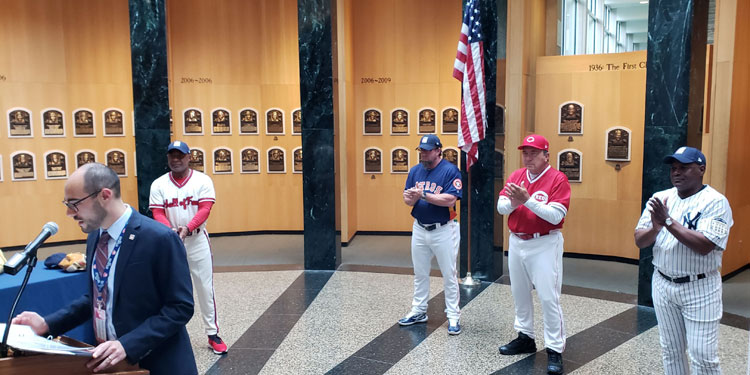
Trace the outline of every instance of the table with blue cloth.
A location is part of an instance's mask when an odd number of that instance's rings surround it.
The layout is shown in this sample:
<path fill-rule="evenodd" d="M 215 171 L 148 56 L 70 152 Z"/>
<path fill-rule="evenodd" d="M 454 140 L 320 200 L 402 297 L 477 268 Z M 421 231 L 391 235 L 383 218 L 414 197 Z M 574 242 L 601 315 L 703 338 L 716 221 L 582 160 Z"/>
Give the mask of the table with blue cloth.
<path fill-rule="evenodd" d="M 46 269 L 40 261 L 32 272 L 28 284 L 14 312 L 15 316 L 24 311 L 34 311 L 43 316 L 53 313 L 79 297 L 89 288 L 87 272 L 66 273 L 58 269 Z M 5 323 L 15 298 L 26 274 L 27 269 L 25 268 L 15 275 L 11 275 L 6 273 L 0 274 L 0 322 Z M 66 333 L 66 336 L 91 344 L 96 343 L 93 331 L 92 321 L 88 320 L 87 322 Z"/>

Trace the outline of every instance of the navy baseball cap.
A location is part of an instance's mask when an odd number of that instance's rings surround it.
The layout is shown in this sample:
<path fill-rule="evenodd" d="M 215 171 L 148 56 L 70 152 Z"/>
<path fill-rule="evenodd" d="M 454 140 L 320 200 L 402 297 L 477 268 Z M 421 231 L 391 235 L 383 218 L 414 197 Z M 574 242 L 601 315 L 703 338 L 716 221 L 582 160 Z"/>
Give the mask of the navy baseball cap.
<path fill-rule="evenodd" d="M 183 154 L 187 154 L 191 152 L 187 144 L 181 141 L 173 141 L 168 147 L 167 152 L 171 151 L 172 150 L 177 150 L 183 153 Z"/>
<path fill-rule="evenodd" d="M 706 165 L 706 159 L 703 153 L 699 150 L 695 148 L 691 147 L 684 146 L 677 149 L 673 155 L 666 156 L 662 161 L 666 164 L 670 164 L 675 161 L 679 162 L 683 164 L 688 164 L 695 163 L 699 165 Z"/>
<path fill-rule="evenodd" d="M 64 253 L 54 253 L 47 257 L 44 262 L 45 267 L 50 268 L 60 268 L 59 265 L 60 261 L 61 261 L 66 258 L 66 254 Z"/>
<path fill-rule="evenodd" d="M 418 149 L 428 150 L 426 151 L 432 150 L 436 148 L 442 148 L 442 144 L 437 136 L 433 134 L 429 134 L 421 137 L 419 145 L 417 148 Z"/>

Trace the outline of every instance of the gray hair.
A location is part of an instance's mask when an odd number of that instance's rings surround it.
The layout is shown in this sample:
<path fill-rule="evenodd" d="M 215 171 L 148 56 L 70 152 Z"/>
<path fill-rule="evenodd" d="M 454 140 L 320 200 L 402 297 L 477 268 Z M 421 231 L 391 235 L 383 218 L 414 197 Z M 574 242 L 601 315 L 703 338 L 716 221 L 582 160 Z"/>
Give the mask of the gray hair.
<path fill-rule="evenodd" d="M 83 166 L 82 168 L 85 168 L 84 175 L 84 190 L 90 194 L 100 191 L 104 188 L 111 189 L 113 192 L 116 199 L 121 197 L 120 181 L 115 171 L 103 164 L 97 163 L 91 163 Z"/>

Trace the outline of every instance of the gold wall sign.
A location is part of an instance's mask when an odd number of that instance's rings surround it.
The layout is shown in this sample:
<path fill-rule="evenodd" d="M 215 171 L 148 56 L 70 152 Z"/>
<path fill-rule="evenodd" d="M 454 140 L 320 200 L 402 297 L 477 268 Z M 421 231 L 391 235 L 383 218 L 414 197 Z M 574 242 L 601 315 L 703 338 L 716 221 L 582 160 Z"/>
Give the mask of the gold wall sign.
<path fill-rule="evenodd" d="M 215 109 L 212 114 L 212 134 L 231 134 L 231 124 L 229 111 L 222 109 Z"/>
<path fill-rule="evenodd" d="M 563 135 L 583 135 L 583 108 L 582 104 L 575 102 L 567 102 L 560 105 L 559 112 L 560 119 L 559 122 L 558 134 Z"/>
<path fill-rule="evenodd" d="M 395 109 L 391 115 L 392 119 L 391 126 L 391 135 L 407 135 L 409 132 L 409 125 L 408 112 L 403 109 Z"/>
<path fill-rule="evenodd" d="M 220 148 L 213 151 L 214 160 L 214 173 L 229 174 L 233 171 L 232 167 L 232 163 L 231 150 L 224 148 Z"/>
<path fill-rule="evenodd" d="M 43 137 L 61 137 L 65 135 L 64 120 L 64 115 L 62 111 L 58 109 L 47 109 L 42 111 L 43 131 Z"/>
<path fill-rule="evenodd" d="M 280 110 L 276 109 L 272 109 L 266 112 L 266 134 L 284 134 L 283 114 Z"/>
<path fill-rule="evenodd" d="M 436 129 L 435 111 L 431 109 L 424 109 L 419 112 L 419 120 L 418 133 L 421 134 L 435 133 Z"/>
<path fill-rule="evenodd" d="M 630 161 L 630 137 L 631 133 L 630 129 L 622 127 L 614 127 L 607 130 L 606 135 L 606 160 L 611 161 Z"/>
<path fill-rule="evenodd" d="M 370 148 L 364 151 L 364 173 L 382 173 L 382 164 L 381 159 L 382 154 L 380 150 L 376 148 Z"/>
<path fill-rule="evenodd" d="M 191 149 L 190 152 L 189 166 L 191 169 L 199 171 L 205 173 L 204 152 L 199 149 Z"/>
<path fill-rule="evenodd" d="M 184 135 L 198 135 L 203 134 L 202 112 L 198 109 L 194 108 L 189 108 L 191 109 L 186 109 L 183 113 L 183 117 Z"/>
<path fill-rule="evenodd" d="M 16 108 L 18 109 L 13 109 L 8 112 L 9 126 L 9 137 L 13 138 L 18 137 L 32 137 L 32 121 L 31 112 L 22 108 Z"/>
<path fill-rule="evenodd" d="M 117 109 L 106 109 L 103 115 L 104 119 L 104 136 L 124 136 L 123 112 Z"/>
<path fill-rule="evenodd" d="M 442 155 L 443 159 L 444 159 L 457 166 L 458 168 L 458 154 L 457 150 L 449 148 L 447 148 L 443 150 Z"/>
<path fill-rule="evenodd" d="M 293 123 L 292 134 L 301 134 L 302 132 L 302 114 L 301 109 L 297 109 L 293 111 L 292 115 L 293 119 Z"/>
<path fill-rule="evenodd" d="M 29 152 L 20 152 L 11 155 L 12 165 L 12 180 L 16 181 L 31 180 L 36 179 L 36 175 L 34 165 L 34 156 Z"/>
<path fill-rule="evenodd" d="M 241 173 L 259 173 L 259 152 L 255 149 L 249 148 L 241 151 L 241 161 L 242 159 Z"/>
<path fill-rule="evenodd" d="M 96 155 L 93 151 L 81 150 L 76 155 L 76 167 L 77 169 L 86 164 L 91 163 L 95 163 L 96 161 Z"/>
<path fill-rule="evenodd" d="M 302 173 L 303 169 L 303 152 L 301 147 L 296 149 L 293 152 L 293 173 Z"/>
<path fill-rule="evenodd" d="M 66 158 L 65 154 L 61 152 L 55 151 L 47 154 L 45 158 L 46 166 L 46 179 L 56 179 L 63 178 L 67 177 L 67 165 Z"/>
<path fill-rule="evenodd" d="M 409 164 L 408 160 L 409 154 L 407 148 L 397 148 L 392 151 L 391 160 L 391 173 L 408 173 L 409 169 Z"/>
<path fill-rule="evenodd" d="M 95 132 L 94 119 L 93 111 L 86 109 L 80 109 L 73 112 L 74 128 L 74 136 L 95 136 Z"/>
<path fill-rule="evenodd" d="M 442 113 L 442 134 L 456 134 L 458 130 L 458 120 L 459 122 L 458 110 L 453 108 L 446 108 Z"/>
<path fill-rule="evenodd" d="M 285 151 L 280 148 L 272 148 L 268 150 L 268 169 L 267 169 L 269 173 L 286 173 L 285 164 Z"/>
<path fill-rule="evenodd" d="M 126 176 L 127 174 L 126 164 L 125 157 L 125 153 L 120 150 L 113 150 L 106 153 L 106 159 L 108 167 L 115 171 L 118 176 Z"/>
<path fill-rule="evenodd" d="M 565 174 L 569 182 L 582 182 L 582 155 L 581 151 L 573 149 L 564 149 L 558 153 L 558 170 Z"/>
<path fill-rule="evenodd" d="M 240 111 L 240 134 L 258 134 L 257 111 L 247 108 Z"/>
<path fill-rule="evenodd" d="M 382 134 L 381 121 L 381 112 L 376 109 L 369 109 L 364 112 L 364 120 L 363 135 L 378 135 Z"/>

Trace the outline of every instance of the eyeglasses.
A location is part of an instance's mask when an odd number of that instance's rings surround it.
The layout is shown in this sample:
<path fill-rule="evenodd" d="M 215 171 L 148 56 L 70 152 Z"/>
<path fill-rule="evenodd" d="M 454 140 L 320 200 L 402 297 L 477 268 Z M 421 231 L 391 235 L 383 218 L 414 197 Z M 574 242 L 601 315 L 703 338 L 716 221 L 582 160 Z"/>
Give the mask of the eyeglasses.
<path fill-rule="evenodd" d="M 62 202 L 66 207 L 74 211 L 74 212 L 78 212 L 78 205 L 80 205 L 83 201 L 100 193 L 102 191 L 101 189 L 83 198 L 72 201 L 68 201 L 64 200 Z"/>

